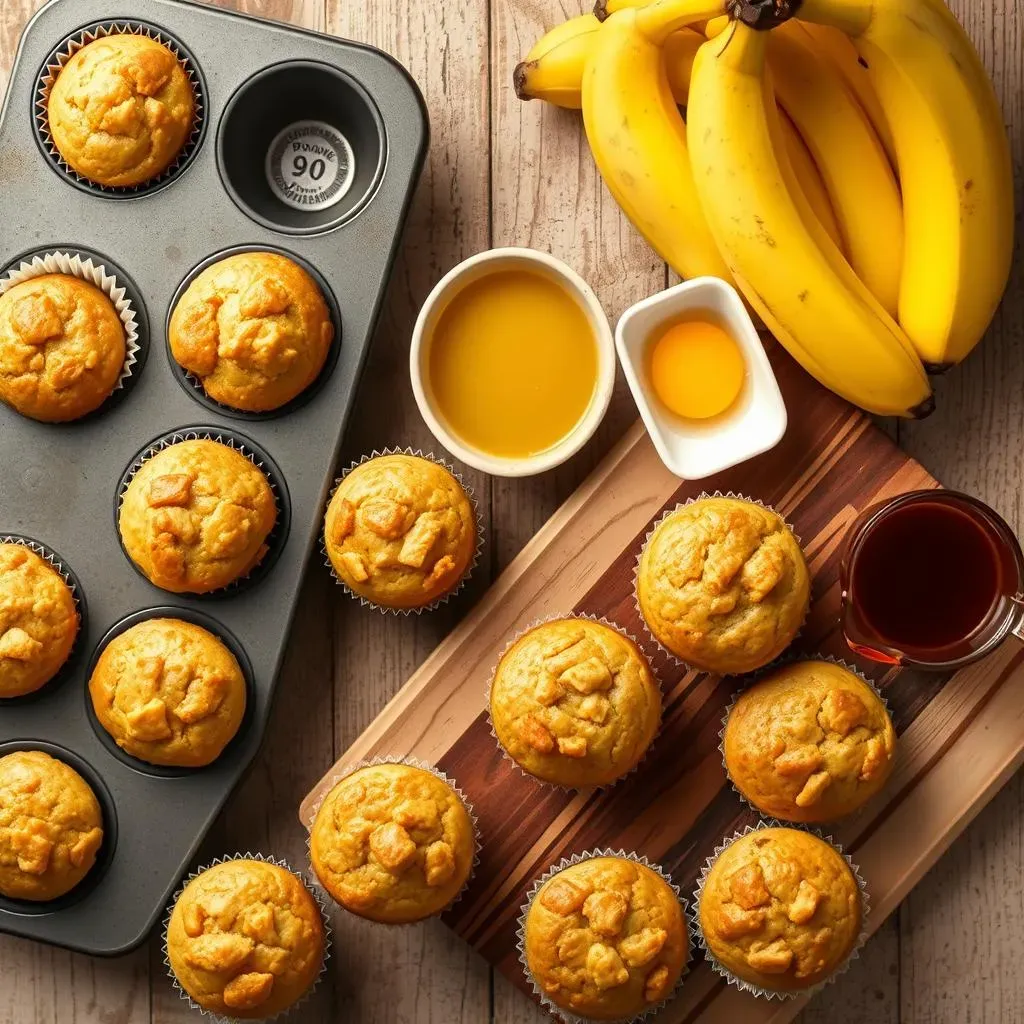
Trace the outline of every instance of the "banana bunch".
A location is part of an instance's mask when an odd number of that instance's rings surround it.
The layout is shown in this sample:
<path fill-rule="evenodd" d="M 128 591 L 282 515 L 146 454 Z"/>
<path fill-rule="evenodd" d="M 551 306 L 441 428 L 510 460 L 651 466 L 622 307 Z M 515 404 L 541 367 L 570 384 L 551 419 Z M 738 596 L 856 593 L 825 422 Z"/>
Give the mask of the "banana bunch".
<path fill-rule="evenodd" d="M 588 141 L 607 187 L 654 249 L 684 278 L 713 273 L 735 283 L 787 350 L 819 381 L 858 405 L 880 415 L 923 416 L 934 406 L 927 374 L 963 360 L 987 329 L 1007 283 L 1013 246 L 1013 186 L 1010 153 L 998 101 L 974 47 L 941 0 L 721 0 L 600 0 L 594 13 L 574 18 L 543 36 L 514 72 L 517 95 L 582 109 Z"/>

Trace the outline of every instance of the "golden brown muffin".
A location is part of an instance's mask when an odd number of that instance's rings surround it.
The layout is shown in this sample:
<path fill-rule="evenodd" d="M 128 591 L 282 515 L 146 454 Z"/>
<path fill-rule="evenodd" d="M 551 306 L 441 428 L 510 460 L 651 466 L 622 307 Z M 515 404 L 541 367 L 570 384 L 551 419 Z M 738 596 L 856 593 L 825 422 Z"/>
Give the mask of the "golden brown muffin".
<path fill-rule="evenodd" d="M 661 694 L 645 657 L 633 641 L 607 625 L 584 619 L 563 619 L 535 626 L 514 642 L 499 661 L 491 687 L 490 714 L 498 740 L 511 757 L 528 773 L 556 785 L 581 787 L 608 784 L 630 771 L 642 758 L 657 732 L 661 714 Z"/>
<path fill-rule="evenodd" d="M 131 627 L 106 645 L 88 683 L 93 706 L 99 722 L 126 753 L 158 766 L 202 767 L 215 761 L 238 730 L 245 712 L 246 692 L 244 676 L 233 654 L 216 636 L 195 624 L 175 619 L 150 619 Z"/>
<path fill-rule="evenodd" d="M 418 456 L 395 454 L 375 457 L 352 470 L 337 487 L 327 511 L 325 529 L 326 550 L 337 575 L 354 593 L 374 604 L 399 610 L 425 607 L 456 587 L 472 564 L 477 544 L 477 528 L 472 504 L 458 480 L 443 466 Z"/>
<path fill-rule="evenodd" d="M 884 703 L 867 684 L 843 667 L 823 661 L 806 661 L 778 668 L 741 694 L 730 712 L 723 736 L 726 767 L 731 779 L 746 799 L 767 815 L 798 822 L 827 822 L 857 810 L 884 786 L 894 763 L 895 733 Z"/>
<path fill-rule="evenodd" d="M 530 906 L 525 921 L 524 948 L 529 971 L 545 996 L 558 1007 L 592 1020 L 631 1019 L 666 999 L 673 991 L 688 957 L 688 936 L 682 908 L 674 891 L 655 871 L 633 861 L 617 857 L 597 857 L 566 868 L 544 883 Z"/>
<path fill-rule="evenodd" d="M 178 59 L 166 46 L 143 35 L 119 34 L 97 39 L 78 50 L 63 67 L 51 89 L 46 109 L 52 139 L 63 160 L 83 177 L 103 186 L 118 187 L 140 185 L 161 174 L 176 160 L 194 128 L 195 103 L 192 85 Z"/>
<path fill-rule="evenodd" d="M 86 781 L 71 767 L 41 751 L 25 750 L 0 757 L 0 894 L 9 898 L 37 901 L 49 901 L 64 895 L 80 883 L 93 866 L 103 839 L 102 813 L 96 796 Z"/>
<path fill-rule="evenodd" d="M 311 828 L 310 849 L 313 869 L 323 886 L 338 903 L 359 916 L 383 923 L 410 923 L 439 913 L 455 900 L 471 874 L 475 852 L 474 826 L 467 808 L 453 788 L 430 771 L 405 764 L 382 764 L 363 767 L 342 780 L 327 794 Z"/>
<path fill-rule="evenodd" d="M 658 526 L 642 552 L 637 581 L 640 610 L 653 635 L 670 651 L 694 668 L 724 674 L 750 672 L 768 663 L 781 654 L 799 631 L 809 606 L 810 581 L 803 555 L 793 534 L 777 514 L 754 503 L 735 498 L 713 497 L 688 503 L 666 517 Z"/>
<path fill-rule="evenodd" d="M 98 287 L 68 274 L 45 274 L 16 284 L 0 296 L 0 398 L 21 414 L 42 422 L 64 422 L 78 419 L 99 407 L 116 387 L 126 360 L 126 341 L 123 325 L 112 302 Z"/>
<path fill-rule="evenodd" d="M 142 465 L 125 491 L 119 515 L 120 532 L 127 553 L 148 579 L 160 588 L 177 593 L 208 593 L 247 576 L 267 553 L 266 539 L 276 522 L 276 503 L 266 476 L 250 460 L 227 445 L 212 440 L 198 439 L 176 443 L 156 453 Z"/>
<path fill-rule="evenodd" d="M 166 940 L 168 959 L 176 979 L 191 999 L 205 1010 L 234 1019 L 266 1019 L 283 1012 L 301 999 L 319 977 L 325 953 L 325 936 L 320 909 L 301 880 L 285 868 L 261 861 L 242 859 L 223 862 L 203 871 L 187 885 L 172 910 Z"/>
<path fill-rule="evenodd" d="M 176 362 L 200 379 L 207 394 L 218 402 L 244 411 L 259 412 L 277 409 L 304 391 L 317 377 L 327 357 L 334 331 L 326 302 L 316 282 L 302 267 L 282 255 L 268 252 L 246 252 L 222 259 L 198 274 L 174 308 L 169 327 L 169 343 Z"/>
<path fill-rule="evenodd" d="M 847 862 L 830 844 L 809 833 L 787 828 L 764 828 L 737 839 L 714 862 L 705 881 L 699 909 L 701 929 L 710 952 L 725 969 L 738 978 L 765 989 L 777 991 L 805 990 L 824 980 L 846 961 L 856 944 L 862 927 L 862 904 L 859 886 Z"/>
<path fill-rule="evenodd" d="M 16 543 L 0 543 L 0 698 L 18 697 L 36 691 L 56 675 L 71 654 L 80 624 L 79 615 L 71 590 L 53 566 L 28 548 Z"/>

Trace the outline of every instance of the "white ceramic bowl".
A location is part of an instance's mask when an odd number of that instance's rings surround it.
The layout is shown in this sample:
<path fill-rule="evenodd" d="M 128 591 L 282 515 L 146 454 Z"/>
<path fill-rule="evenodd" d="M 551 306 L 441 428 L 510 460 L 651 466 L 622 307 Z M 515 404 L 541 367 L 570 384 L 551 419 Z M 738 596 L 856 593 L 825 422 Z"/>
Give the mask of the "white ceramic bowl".
<path fill-rule="evenodd" d="M 564 263 L 545 253 L 525 248 L 508 247 L 492 249 L 470 257 L 449 271 L 432 290 L 420 311 L 413 333 L 410 352 L 410 375 L 418 408 L 434 436 L 447 451 L 468 465 L 495 476 L 512 477 L 535 475 L 561 464 L 581 449 L 592 436 L 606 413 L 613 391 L 615 375 L 615 348 L 610 326 L 596 295 L 583 279 Z M 495 456 L 466 445 L 449 430 L 438 410 L 429 382 L 429 344 L 437 320 L 452 298 L 465 287 L 489 274 L 513 268 L 528 270 L 545 275 L 560 285 L 583 309 L 590 323 L 598 353 L 598 378 L 590 406 L 573 431 L 551 448 L 527 458 L 510 458 Z"/>
<path fill-rule="evenodd" d="M 646 299 L 629 308 L 618 322 L 615 337 L 617 352 L 634 399 L 659 456 L 672 473 L 685 480 L 699 480 L 729 468 L 773 448 L 784 436 L 788 420 L 784 402 L 765 350 L 741 298 L 733 287 L 715 276 L 690 280 Z M 708 421 L 686 421 L 672 414 L 657 398 L 649 374 L 645 352 L 658 328 L 691 311 L 708 310 L 723 324 L 740 347 L 747 368 L 744 386 L 736 406 L 724 415 Z"/>

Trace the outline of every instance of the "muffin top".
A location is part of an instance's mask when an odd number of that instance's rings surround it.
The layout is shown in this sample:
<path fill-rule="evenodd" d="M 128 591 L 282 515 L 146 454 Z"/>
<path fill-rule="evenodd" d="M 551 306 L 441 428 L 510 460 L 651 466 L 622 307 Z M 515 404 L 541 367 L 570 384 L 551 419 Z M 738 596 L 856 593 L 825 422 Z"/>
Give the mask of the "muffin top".
<path fill-rule="evenodd" d="M 301 266 L 276 252 L 247 252 L 230 256 L 203 270 L 189 286 L 174 308 L 169 327 L 169 345 L 177 362 L 200 379 L 207 394 L 216 401 L 241 410 L 256 412 L 274 410 L 297 396 L 316 379 L 326 359 L 334 333 L 328 307 L 316 282 Z"/>
<path fill-rule="evenodd" d="M 538 625 L 521 636 L 504 653 L 496 669 L 490 696 L 491 718 L 500 744 L 525 771 L 546 781 L 565 786 L 606 785 L 631 770 L 643 756 L 659 727 L 662 696 L 644 655 L 630 639 L 609 626 L 582 618 L 559 620 Z"/>
<path fill-rule="evenodd" d="M 856 945 L 861 928 L 862 903 L 858 884 L 847 862 L 830 844 L 809 833 L 787 828 L 764 828 L 737 839 L 715 861 L 705 881 L 699 909 L 702 932 L 712 955 L 732 974 L 762 988 L 779 991 L 808 989 L 826 978 L 845 961 Z"/>
<path fill-rule="evenodd" d="M 0 398 L 26 417 L 45 422 L 65 422 L 79 418 L 97 409 L 115 388 L 127 357 L 124 328 L 114 305 L 102 291 L 90 283 L 68 274 L 45 274 L 16 284 L 0 296 Z"/>
<path fill-rule="evenodd" d="M 631 860 L 615 857 L 595 857 L 560 871 L 542 886 L 526 914 L 524 945 L 527 963 L 536 984 L 554 1004 L 574 1014 L 594 1020 L 615 1020 L 634 1017 L 670 996 L 688 957 L 688 936 L 682 908 L 674 891 L 656 872 Z"/>
<path fill-rule="evenodd" d="M 177 593 L 208 593 L 250 574 L 268 551 L 265 541 L 274 526 L 277 512 L 273 494 L 265 474 L 242 454 L 223 443 L 198 438 L 172 444 L 144 462 L 124 492 L 119 515 L 120 532 L 127 553 L 149 580 L 160 588 Z"/>
<path fill-rule="evenodd" d="M 883 787 L 894 764 L 895 733 L 884 703 L 868 685 L 844 667 L 821 661 L 806 661 L 780 667 L 741 693 L 729 715 L 724 734 L 724 750 L 728 774 L 741 793 L 764 814 L 787 820 L 802 822 L 826 822 L 854 812 Z"/>
<path fill-rule="evenodd" d="M 41 751 L 25 750 L 0 757 L 0 894 L 10 898 L 37 901 L 48 901 L 64 895 L 78 885 L 93 866 L 103 840 L 102 813 L 96 796 L 86 781 L 71 767 Z"/>
<path fill-rule="evenodd" d="M 207 1011 L 239 1019 L 265 1019 L 281 1013 L 302 998 L 319 976 L 325 952 L 325 936 L 320 909 L 300 878 L 275 864 L 241 858 L 221 863 L 203 871 L 187 885 L 173 908 L 167 931 L 167 954 L 175 977 L 193 1001 Z"/>
<path fill-rule="evenodd" d="M 87 43 L 68 60 L 52 86 L 47 105 L 48 122 L 53 141 L 62 158 L 81 176 L 106 187 L 137 186 L 159 175 L 175 161 L 193 131 L 195 104 L 192 85 L 178 59 L 165 45 L 143 35 L 115 34 Z"/>
<path fill-rule="evenodd" d="M 719 673 L 745 673 L 763 666 L 782 653 L 800 629 L 809 605 L 810 581 L 803 555 L 792 532 L 775 512 L 741 499 L 715 497 L 696 500 L 679 508 L 660 523 L 643 550 L 638 575 L 638 595 L 641 613 L 657 640 L 693 668 Z"/>
<path fill-rule="evenodd" d="M 310 846 L 313 870 L 335 901 L 359 916 L 386 923 L 408 923 L 440 913 L 457 897 L 472 871 L 475 849 L 474 827 L 466 807 L 452 787 L 430 771 L 405 764 L 368 765 L 343 779 L 328 793 L 312 825 Z"/>
<path fill-rule="evenodd" d="M 458 480 L 444 466 L 416 455 L 396 454 L 375 457 L 352 470 L 337 487 L 326 514 L 325 547 L 337 575 L 354 593 L 379 606 L 404 609 L 424 607 L 454 588 L 472 564 L 477 544 L 477 528 L 472 504 Z"/>
<path fill-rule="evenodd" d="M 198 767 L 213 763 L 238 730 L 245 712 L 246 692 L 244 676 L 234 656 L 221 640 L 200 626 L 178 619 L 152 619 L 136 624 L 112 640 L 103 651 L 89 680 L 90 695 L 98 720 L 126 753 L 156 765 Z"/>
<path fill-rule="evenodd" d="M 71 590 L 53 566 L 27 547 L 14 543 L 0 543 L 0 699 L 21 696 L 38 689 L 56 675 L 71 653 L 79 627 L 79 616 Z"/>

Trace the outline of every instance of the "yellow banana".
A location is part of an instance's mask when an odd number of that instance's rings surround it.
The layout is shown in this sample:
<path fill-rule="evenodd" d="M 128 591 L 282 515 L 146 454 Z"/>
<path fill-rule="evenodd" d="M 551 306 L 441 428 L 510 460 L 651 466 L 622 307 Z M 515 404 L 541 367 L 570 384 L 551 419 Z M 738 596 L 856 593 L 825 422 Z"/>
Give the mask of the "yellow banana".
<path fill-rule="evenodd" d="M 933 402 L 927 377 L 908 339 L 866 288 L 809 212 L 802 197 L 788 191 L 773 147 L 769 106 L 765 101 L 765 65 L 767 34 L 737 22 L 720 36 L 702 45 L 694 65 L 688 110 L 688 140 L 697 190 L 713 235 L 745 295 L 789 352 L 823 384 L 869 411 L 885 415 L 920 416 L 932 410 Z"/>
<path fill-rule="evenodd" d="M 581 83 L 584 67 L 591 48 L 593 36 L 601 24 L 593 14 L 585 14 L 570 19 L 547 32 L 534 46 L 513 71 L 513 81 L 517 96 L 522 100 L 537 98 L 562 107 L 578 109 L 581 104 Z"/>
<path fill-rule="evenodd" d="M 610 16 L 597 34 L 584 72 L 582 94 L 584 124 L 593 155 L 606 185 L 632 222 L 663 259 L 684 278 L 714 274 L 729 280 L 729 272 L 710 233 L 697 196 L 687 148 L 686 127 L 673 97 L 662 57 L 662 48 L 669 35 L 695 21 L 721 13 L 725 0 L 659 0 L 643 8 L 622 10 Z"/>
<path fill-rule="evenodd" d="M 1007 284 L 1013 249 L 1014 201 L 1010 152 L 998 99 L 977 53 L 955 17 L 935 0 L 802 0 L 799 17 L 846 31 L 864 62 L 893 134 L 902 189 L 905 225 L 904 261 L 899 300 L 899 320 L 929 368 L 941 369 L 962 360 L 979 341 L 991 321 Z"/>

